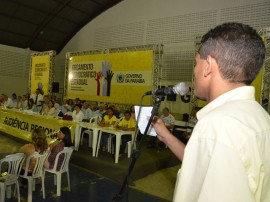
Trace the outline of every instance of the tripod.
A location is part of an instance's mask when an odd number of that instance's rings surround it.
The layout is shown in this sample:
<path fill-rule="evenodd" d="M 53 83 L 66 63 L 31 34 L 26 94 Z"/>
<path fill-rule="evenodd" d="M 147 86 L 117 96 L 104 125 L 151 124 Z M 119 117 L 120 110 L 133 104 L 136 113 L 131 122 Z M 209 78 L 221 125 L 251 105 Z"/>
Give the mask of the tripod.
<path fill-rule="evenodd" d="M 158 95 L 157 97 L 156 95 L 155 102 L 153 108 L 151 112 L 151 115 L 148 121 L 148 123 L 143 135 L 143 136 L 140 140 L 137 149 L 132 150 L 131 161 L 129 165 L 127 173 L 123 181 L 121 188 L 119 192 L 115 194 L 112 200 L 114 202 L 121 202 L 122 198 L 122 195 L 128 182 L 128 179 L 134 167 L 136 162 L 140 155 L 141 150 L 143 143 L 144 138 L 143 137 L 148 134 L 148 131 L 153 120 L 158 111 L 160 104 L 164 99 L 164 95 Z"/>

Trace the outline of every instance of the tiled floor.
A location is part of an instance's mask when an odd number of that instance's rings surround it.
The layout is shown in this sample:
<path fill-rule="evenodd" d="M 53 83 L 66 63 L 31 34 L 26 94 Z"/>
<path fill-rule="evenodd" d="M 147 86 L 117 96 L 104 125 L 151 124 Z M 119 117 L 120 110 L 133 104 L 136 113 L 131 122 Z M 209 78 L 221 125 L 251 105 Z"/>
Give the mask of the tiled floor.
<path fill-rule="evenodd" d="M 53 185 L 53 175 L 46 173 L 45 182 L 45 193 L 46 197 L 43 201 L 41 187 L 40 185 L 36 185 L 36 191 L 33 192 L 33 202 L 37 201 L 60 202 L 107 202 L 112 201 L 114 195 L 120 191 L 121 185 L 115 183 L 107 179 L 100 177 L 78 167 L 70 164 L 71 192 L 67 191 L 67 187 L 66 174 L 63 175 L 62 180 L 62 190 L 60 198 L 56 196 L 56 186 Z M 137 202 L 166 202 L 167 200 L 162 199 L 130 188 L 128 191 L 127 188 L 123 197 L 122 196 L 122 201 Z M 20 188 L 21 196 L 21 201 L 27 201 L 27 188 Z M 18 200 L 14 198 L 5 200 L 8 202 L 14 202 Z"/>
<path fill-rule="evenodd" d="M 86 169 L 77 166 L 73 164 L 70 164 L 70 169 L 71 191 L 67 191 L 67 186 L 66 173 L 62 177 L 62 193 L 60 197 L 56 197 L 56 187 L 53 183 L 53 175 L 49 173 L 46 173 L 45 180 L 45 190 L 46 196 L 44 200 L 42 197 L 41 186 L 36 184 L 36 191 L 33 192 L 33 202 L 37 201 L 60 202 L 107 202 L 112 201 L 113 197 L 119 192 L 122 184 L 108 179 L 101 176 L 93 173 Z M 165 202 L 170 201 L 155 196 L 139 190 L 130 187 L 129 189 L 126 188 L 121 201 L 138 202 Z M 5 136 L 0 135 L 0 157 L 2 158 L 6 155 L 18 151 L 18 148 L 23 144 L 16 141 Z M 21 201 L 27 201 L 27 188 L 20 188 L 21 196 Z M 14 198 L 6 199 L 7 202 L 14 202 L 18 200 Z M 159 187 L 164 190 L 164 184 Z M 146 185 L 148 183 L 141 182 Z M 150 187 L 152 185 L 149 183 Z"/>

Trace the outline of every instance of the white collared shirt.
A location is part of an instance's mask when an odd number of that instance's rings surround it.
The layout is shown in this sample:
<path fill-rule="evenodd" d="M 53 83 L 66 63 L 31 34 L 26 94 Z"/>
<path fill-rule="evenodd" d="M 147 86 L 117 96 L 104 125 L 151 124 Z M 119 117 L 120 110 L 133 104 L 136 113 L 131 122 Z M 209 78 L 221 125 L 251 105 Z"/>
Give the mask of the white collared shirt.
<path fill-rule="evenodd" d="M 197 114 L 198 120 L 190 139 L 186 147 L 181 170 L 179 170 L 175 188 L 174 199 L 175 202 L 270 202 L 270 160 L 269 156 L 270 152 L 270 119 L 269 115 L 255 100 L 254 94 L 255 90 L 254 87 L 246 86 L 234 89 L 220 96 L 200 110 Z"/>

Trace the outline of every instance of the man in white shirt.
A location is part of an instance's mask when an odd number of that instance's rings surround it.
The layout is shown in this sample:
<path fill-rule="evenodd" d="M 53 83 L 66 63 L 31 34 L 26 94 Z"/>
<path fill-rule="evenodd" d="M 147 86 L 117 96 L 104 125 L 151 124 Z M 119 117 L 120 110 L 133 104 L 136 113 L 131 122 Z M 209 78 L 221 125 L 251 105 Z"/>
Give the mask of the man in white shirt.
<path fill-rule="evenodd" d="M 89 122 L 89 121 L 91 117 L 91 113 L 92 113 L 89 107 L 91 105 L 89 103 L 85 101 L 82 106 L 82 109 L 81 110 L 84 115 L 83 120 L 85 122 Z"/>
<path fill-rule="evenodd" d="M 29 97 L 32 98 L 34 100 L 34 104 L 38 106 L 42 106 L 43 96 L 41 93 L 39 88 L 37 88 L 34 94 L 33 94 Z"/>
<path fill-rule="evenodd" d="M 28 108 L 28 101 L 26 95 L 22 95 L 22 101 L 21 99 L 22 103 L 21 108 L 23 110 L 27 110 Z"/>
<path fill-rule="evenodd" d="M 182 166 L 178 173 L 177 181 L 175 186 L 174 201 L 182 202 L 270 202 L 270 162 L 269 158 L 270 148 L 270 116 L 255 100 L 255 89 L 250 85 L 262 67 L 265 55 L 265 47 L 261 38 L 251 26 L 238 23 L 225 23 L 211 30 L 202 37 L 201 45 L 196 56 L 196 63 L 194 71 L 194 92 L 195 96 L 209 103 L 197 113 L 198 121 L 195 126 L 189 141 L 186 147 L 171 134 L 159 118 L 153 125 L 160 138 L 182 162 Z"/>
<path fill-rule="evenodd" d="M 3 103 L 4 107 L 9 108 L 13 108 L 14 106 L 14 104 L 11 98 L 10 99 L 7 95 L 3 94 L 2 95 L 2 96 L 4 100 L 4 105 Z"/>

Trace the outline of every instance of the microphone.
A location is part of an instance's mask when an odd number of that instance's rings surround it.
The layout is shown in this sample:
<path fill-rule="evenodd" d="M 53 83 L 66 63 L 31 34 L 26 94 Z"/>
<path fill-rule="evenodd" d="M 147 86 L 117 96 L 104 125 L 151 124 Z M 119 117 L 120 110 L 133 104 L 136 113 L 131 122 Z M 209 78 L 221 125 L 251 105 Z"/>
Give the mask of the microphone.
<path fill-rule="evenodd" d="M 151 91 L 149 91 L 144 94 L 145 96 L 148 95 L 167 95 L 178 94 L 182 96 L 187 94 L 189 91 L 189 87 L 186 83 L 182 82 L 179 83 L 172 87 L 167 87 L 158 89 Z"/>

